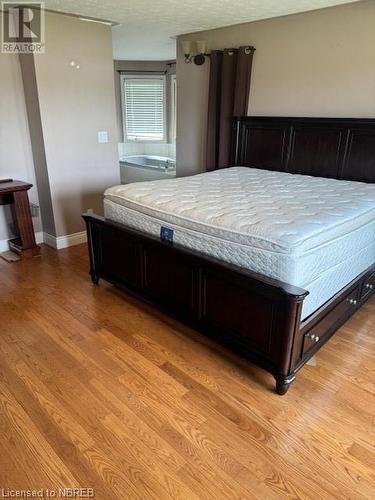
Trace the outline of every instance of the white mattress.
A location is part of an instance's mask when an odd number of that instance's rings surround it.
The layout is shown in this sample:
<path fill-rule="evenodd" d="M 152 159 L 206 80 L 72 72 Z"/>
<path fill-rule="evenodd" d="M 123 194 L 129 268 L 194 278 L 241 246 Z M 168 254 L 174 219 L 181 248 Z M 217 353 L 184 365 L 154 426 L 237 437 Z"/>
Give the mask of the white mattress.
<path fill-rule="evenodd" d="M 283 281 L 309 290 L 310 294 L 304 302 L 303 313 L 304 319 L 375 261 L 375 185 L 356 182 L 342 181 L 241 167 L 235 167 L 189 177 L 116 186 L 105 191 L 104 209 L 107 218 L 158 236 L 162 225 L 174 229 L 174 242 Z"/>

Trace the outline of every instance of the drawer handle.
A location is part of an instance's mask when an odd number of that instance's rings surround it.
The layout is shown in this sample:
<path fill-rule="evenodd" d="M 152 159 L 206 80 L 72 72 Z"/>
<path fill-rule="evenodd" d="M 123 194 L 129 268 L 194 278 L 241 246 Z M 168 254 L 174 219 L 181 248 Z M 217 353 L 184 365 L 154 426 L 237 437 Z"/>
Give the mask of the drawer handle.
<path fill-rule="evenodd" d="M 350 303 L 348 304 L 355 305 L 357 304 L 357 300 L 356 300 L 352 298 L 346 300 Z"/>
<path fill-rule="evenodd" d="M 316 342 L 319 342 L 320 338 L 319 336 L 318 336 L 313 333 L 307 333 L 306 336 L 307 337 Z"/>
<path fill-rule="evenodd" d="M 366 283 L 365 286 L 367 289 L 372 290 L 373 288 L 373 284 L 369 283 Z"/>

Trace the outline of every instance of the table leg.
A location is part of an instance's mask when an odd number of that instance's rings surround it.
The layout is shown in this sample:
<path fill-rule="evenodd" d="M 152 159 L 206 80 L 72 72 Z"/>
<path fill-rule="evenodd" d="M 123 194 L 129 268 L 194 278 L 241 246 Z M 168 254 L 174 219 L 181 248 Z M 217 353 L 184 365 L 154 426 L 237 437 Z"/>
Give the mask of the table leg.
<path fill-rule="evenodd" d="M 36 244 L 30 209 L 27 190 L 23 191 L 18 191 L 14 192 L 14 212 L 16 217 L 16 221 L 20 235 L 22 243 L 21 251 L 22 255 L 31 257 L 40 254 L 40 247 Z"/>

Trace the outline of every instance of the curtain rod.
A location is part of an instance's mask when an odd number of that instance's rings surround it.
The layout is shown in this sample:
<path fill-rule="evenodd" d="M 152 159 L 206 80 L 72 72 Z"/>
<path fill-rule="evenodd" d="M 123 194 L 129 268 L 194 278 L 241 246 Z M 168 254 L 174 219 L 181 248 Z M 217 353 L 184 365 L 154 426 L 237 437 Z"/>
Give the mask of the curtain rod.
<path fill-rule="evenodd" d="M 248 54 L 251 52 L 257 51 L 255 50 L 257 49 L 253 46 L 240 46 L 242 47 L 234 48 L 225 48 L 220 51 L 234 51 L 238 50 L 243 47 L 245 49 L 245 53 Z"/>

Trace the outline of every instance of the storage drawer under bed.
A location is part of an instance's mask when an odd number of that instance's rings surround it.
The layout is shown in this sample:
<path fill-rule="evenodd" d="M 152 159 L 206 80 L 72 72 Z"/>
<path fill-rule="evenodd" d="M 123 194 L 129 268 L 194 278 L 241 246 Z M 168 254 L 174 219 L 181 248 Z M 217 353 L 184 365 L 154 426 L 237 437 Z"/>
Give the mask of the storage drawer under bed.
<path fill-rule="evenodd" d="M 361 291 L 360 300 L 366 300 L 366 299 L 375 289 L 375 273 L 372 273 L 368 278 L 364 280 Z"/>
<path fill-rule="evenodd" d="M 357 308 L 359 302 L 358 298 L 360 286 L 356 288 L 346 295 L 343 300 L 313 327 L 308 331 L 304 335 L 302 347 L 302 358 L 309 354 L 312 349 L 317 350 L 318 346 L 324 343 L 337 328 L 338 323 L 343 323 L 346 317 L 350 315 L 354 308 Z"/>

